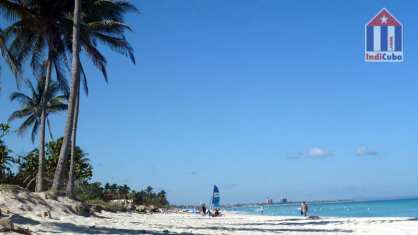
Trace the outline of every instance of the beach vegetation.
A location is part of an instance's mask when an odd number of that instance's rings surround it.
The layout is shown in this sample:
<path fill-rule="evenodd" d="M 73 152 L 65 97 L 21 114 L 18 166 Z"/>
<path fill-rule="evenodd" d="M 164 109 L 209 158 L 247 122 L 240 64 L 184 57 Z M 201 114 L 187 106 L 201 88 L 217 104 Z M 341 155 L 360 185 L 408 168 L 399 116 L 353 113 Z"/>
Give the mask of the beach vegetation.
<path fill-rule="evenodd" d="M 63 168 L 68 152 L 73 152 L 71 143 L 76 143 L 78 112 L 80 104 L 79 98 L 80 82 L 81 77 L 84 81 L 84 86 L 86 89 L 86 76 L 79 57 L 80 52 L 86 53 L 93 65 L 99 69 L 107 82 L 107 67 L 106 69 L 107 62 L 106 58 L 99 49 L 99 45 L 107 46 L 113 51 L 128 57 L 135 63 L 134 50 L 127 40 L 125 35 L 127 31 L 131 31 L 124 18 L 127 13 L 132 12 L 138 12 L 135 6 L 129 2 L 120 0 L 106 1 L 82 0 L 75 0 L 73 6 L 74 12 L 70 11 L 73 19 L 74 24 L 71 24 L 71 30 L 65 30 L 72 33 L 66 35 L 67 45 L 72 45 L 71 50 L 72 55 L 71 78 L 71 85 L 69 97 L 69 106 L 64 131 L 63 144 L 61 148 L 58 164 L 54 177 L 53 184 L 50 189 L 53 193 L 59 191 L 65 180 Z M 66 190 L 67 196 L 72 197 L 73 191 L 72 167 L 70 167 L 70 173 Z"/>
<path fill-rule="evenodd" d="M 157 208 L 169 207 L 169 204 L 166 191 L 162 190 L 155 192 L 154 187 L 148 186 L 141 190 L 135 190 L 126 184 L 92 182 L 93 172 L 93 167 L 88 157 L 88 154 L 82 150 L 79 146 L 75 147 L 74 169 L 75 185 L 74 194 L 74 198 L 84 202 L 93 208 L 115 212 L 124 211 L 128 210 L 127 201 L 134 206 L 150 206 Z M 16 156 L 6 145 L 4 141 L 0 138 L 0 155 L 1 159 L 7 159 L 0 161 L 2 171 L 1 176 L 0 184 L 18 185 L 31 191 L 35 191 L 35 184 L 37 172 L 39 168 L 39 149 L 37 148 L 22 156 Z M 44 183 L 47 188 L 51 185 L 57 165 L 63 139 L 62 137 L 56 140 L 52 140 L 45 144 L 45 164 Z M 70 158 L 67 158 L 64 171 L 66 178 L 69 174 Z M 1 136 L 5 136 L 9 129 L 9 126 L 4 124 L 3 129 L 0 124 Z"/>
<path fill-rule="evenodd" d="M 12 166 L 14 162 L 14 158 L 11 156 L 12 152 L 7 146 L 4 141 L 0 138 L 0 183 L 4 183 L 10 181 L 13 175 L 12 170 Z"/>
<path fill-rule="evenodd" d="M 134 190 L 125 184 L 126 185 L 111 184 L 107 182 L 104 186 L 99 182 L 94 182 L 92 183 L 86 182 L 81 184 L 78 190 L 77 194 L 81 200 L 85 201 L 94 202 L 102 202 L 104 203 L 118 201 L 127 201 L 131 202 L 135 205 L 142 205 L 158 207 L 157 208 L 170 206 L 169 205 L 166 192 L 163 190 L 156 192 L 153 191 L 151 186 L 139 191 Z"/>
<path fill-rule="evenodd" d="M 119 201 L 129 201 L 136 205 L 162 207 L 169 206 L 165 190 L 156 191 L 150 186 L 138 191 L 125 184 L 91 182 L 93 168 L 86 153 L 77 145 L 78 116 L 80 107 L 80 90 L 81 84 L 87 96 L 89 88 L 80 55 L 85 54 L 82 58 L 90 62 L 99 70 L 106 81 L 108 80 L 107 67 L 107 59 L 101 50 L 106 47 L 112 51 L 127 57 L 135 64 L 134 50 L 126 38 L 126 33 L 132 31 L 125 19 L 128 13 L 138 13 L 138 9 L 131 3 L 123 0 L 101 1 L 91 0 L 36 1 L 26 1 L 6 0 L 0 2 L 0 14 L 5 19 L 4 27 L 0 32 L 0 49 L 6 62 L 15 76 L 20 89 L 20 82 L 25 81 L 27 93 L 19 90 L 10 95 L 10 100 L 19 104 L 19 108 L 10 115 L 9 122 L 22 120 L 16 131 L 11 131 L 8 124 L 0 124 L 0 183 L 18 185 L 37 193 L 50 188 L 49 195 L 65 194 L 69 197 L 96 204 L 110 210 L 121 210 Z M 38 147 L 25 154 L 17 156 L 7 146 L 3 139 L 10 132 L 15 132 L 20 135 L 29 131 L 32 142 L 38 141 Z M 50 120 L 51 114 L 67 110 L 63 138 L 53 139 Z M 20 79 L 24 72 L 22 68 L 29 68 L 33 76 L 28 80 Z M 70 85 L 66 80 L 71 76 Z"/>
<path fill-rule="evenodd" d="M 34 149 L 29 153 L 22 157 L 18 157 L 18 170 L 16 176 L 16 180 L 19 185 L 30 190 L 34 190 L 34 185 L 33 183 L 36 177 L 36 173 L 38 168 L 39 160 L 37 157 L 39 149 Z M 50 141 L 46 144 L 45 165 L 45 184 L 48 188 L 52 183 L 52 181 L 57 164 L 58 161 L 59 151 L 62 144 L 62 138 L 58 138 L 60 139 Z M 76 182 L 81 184 L 90 180 L 93 174 L 93 168 L 88 158 L 88 155 L 81 148 L 77 146 L 76 148 L 75 161 L 75 174 Z M 68 174 L 69 170 L 69 158 L 66 164 L 66 173 Z"/>

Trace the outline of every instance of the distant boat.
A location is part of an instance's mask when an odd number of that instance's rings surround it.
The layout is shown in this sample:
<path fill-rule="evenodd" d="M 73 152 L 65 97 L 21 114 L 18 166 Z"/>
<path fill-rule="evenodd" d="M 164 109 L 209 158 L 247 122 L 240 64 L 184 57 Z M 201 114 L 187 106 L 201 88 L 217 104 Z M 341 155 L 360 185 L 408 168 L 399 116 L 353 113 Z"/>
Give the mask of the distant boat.
<path fill-rule="evenodd" d="M 220 206 L 220 195 L 218 187 L 215 184 L 214 186 L 212 198 L 212 204 L 213 208 L 219 208 Z"/>

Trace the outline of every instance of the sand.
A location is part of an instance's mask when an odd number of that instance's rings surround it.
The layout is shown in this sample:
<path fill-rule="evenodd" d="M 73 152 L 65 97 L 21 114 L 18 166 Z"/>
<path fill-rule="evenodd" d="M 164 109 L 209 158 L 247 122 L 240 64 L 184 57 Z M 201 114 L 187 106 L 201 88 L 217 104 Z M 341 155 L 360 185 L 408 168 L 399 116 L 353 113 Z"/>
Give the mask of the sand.
<path fill-rule="evenodd" d="M 211 218 L 195 214 L 181 213 L 155 214 L 119 213 L 102 212 L 90 217 L 77 216 L 74 212 L 79 203 L 65 198 L 58 198 L 58 201 L 50 199 L 45 199 L 43 194 L 36 194 L 21 190 L 16 190 L 11 193 L 0 190 L 0 208 L 4 211 L 9 210 L 13 222 L 20 227 L 28 228 L 35 234 L 218 234 L 329 234 L 372 234 L 381 235 L 418 234 L 418 218 L 332 218 L 308 219 L 300 217 L 267 216 L 238 214 L 226 212 L 223 217 Z M 39 216 L 45 211 L 49 211 L 51 217 Z"/>
<path fill-rule="evenodd" d="M 94 217 L 85 217 L 74 215 L 61 216 L 60 218 L 41 218 L 30 212 L 20 216 L 21 222 L 18 222 L 20 226 L 28 228 L 38 234 L 377 234 L 381 235 L 390 234 L 418 234 L 418 220 L 405 218 L 323 218 L 315 220 L 293 217 L 264 216 L 250 215 L 243 215 L 228 213 L 223 217 L 215 218 L 204 217 L 199 215 L 183 214 L 156 214 L 148 215 L 133 213 L 117 213 L 103 212 Z"/>

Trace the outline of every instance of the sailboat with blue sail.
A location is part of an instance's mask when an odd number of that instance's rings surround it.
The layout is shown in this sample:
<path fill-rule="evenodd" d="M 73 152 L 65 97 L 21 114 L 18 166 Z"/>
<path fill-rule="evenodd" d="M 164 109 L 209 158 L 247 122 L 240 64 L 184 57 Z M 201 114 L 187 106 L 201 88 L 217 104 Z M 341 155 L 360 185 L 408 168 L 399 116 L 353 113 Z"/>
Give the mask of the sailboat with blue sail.
<path fill-rule="evenodd" d="M 215 184 L 214 186 L 212 198 L 212 207 L 215 208 L 219 208 L 220 206 L 220 194 L 219 189 Z"/>

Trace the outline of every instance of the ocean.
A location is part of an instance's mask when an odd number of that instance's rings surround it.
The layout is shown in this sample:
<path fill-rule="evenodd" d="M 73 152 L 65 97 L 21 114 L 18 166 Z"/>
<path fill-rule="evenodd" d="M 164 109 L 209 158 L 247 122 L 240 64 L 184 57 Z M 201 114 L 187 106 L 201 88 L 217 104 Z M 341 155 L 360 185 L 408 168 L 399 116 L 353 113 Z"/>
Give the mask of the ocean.
<path fill-rule="evenodd" d="M 309 208 L 309 215 L 333 217 L 411 217 L 418 218 L 418 199 L 400 199 L 398 200 L 387 200 L 365 201 L 333 202 L 308 202 Z M 284 216 L 300 216 L 299 203 L 288 203 L 286 204 L 276 204 L 260 206 L 258 205 L 250 205 L 237 207 L 227 208 L 227 210 L 241 213 L 258 214 Z"/>

